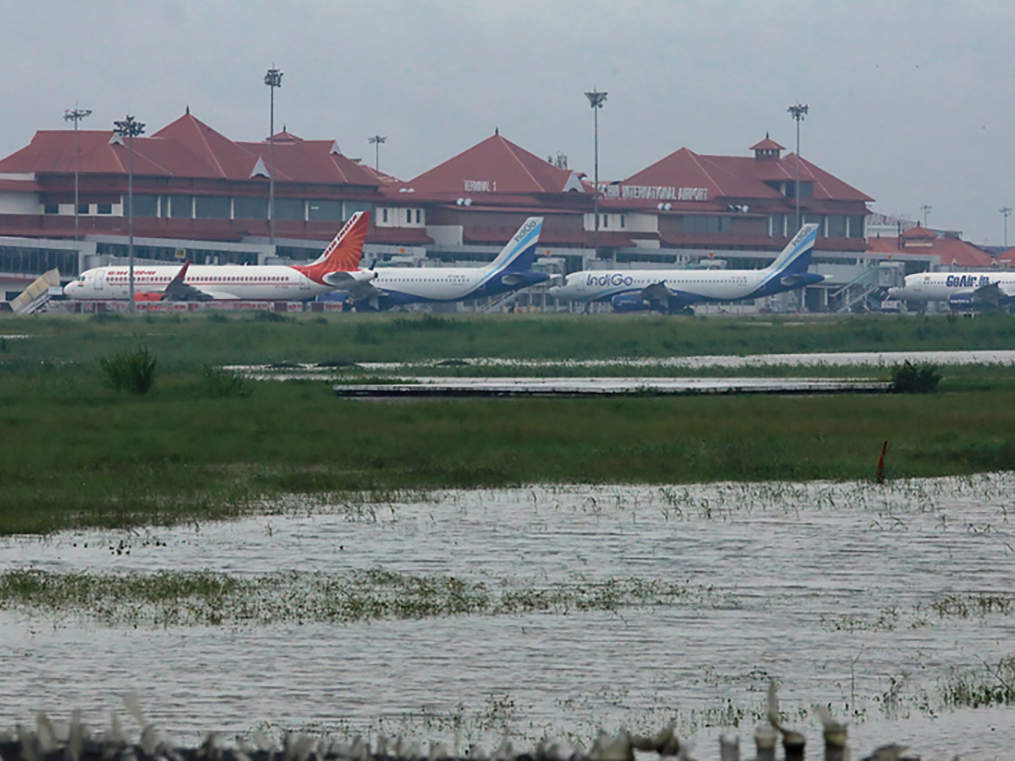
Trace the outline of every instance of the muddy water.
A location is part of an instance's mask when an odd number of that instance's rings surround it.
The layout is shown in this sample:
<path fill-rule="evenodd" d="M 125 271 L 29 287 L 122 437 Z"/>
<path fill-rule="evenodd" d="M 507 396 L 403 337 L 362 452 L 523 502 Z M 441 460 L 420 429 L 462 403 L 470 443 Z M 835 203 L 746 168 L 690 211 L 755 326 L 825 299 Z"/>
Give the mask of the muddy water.
<path fill-rule="evenodd" d="M 1008 513 L 1015 473 L 969 478 L 895 482 L 885 489 L 863 484 L 719 485 L 666 487 L 569 487 L 440 493 L 427 500 L 311 510 L 296 504 L 289 514 L 139 532 L 74 532 L 46 538 L 13 537 L 0 541 L 0 567 L 119 573 L 207 569 L 248 577 L 290 569 L 336 574 L 373 567 L 410 574 L 446 574 L 488 584 L 535 590 L 554 583 L 635 578 L 680 581 L 692 592 L 685 598 L 663 606 L 496 616 L 478 615 L 333 625 L 300 623 L 153 628 L 98 625 L 83 615 L 51 616 L 20 609 L 0 611 L 0 728 L 29 720 L 36 708 L 65 716 L 73 706 L 84 709 L 86 721 L 102 723 L 122 692 L 136 690 L 155 721 L 175 738 L 190 740 L 213 728 L 230 737 L 260 724 L 327 731 L 404 733 L 451 742 L 456 736 L 493 746 L 506 730 L 519 742 L 546 735 L 591 739 L 597 727 L 655 730 L 675 716 L 684 734 L 697 737 L 700 758 L 712 757 L 716 734 L 739 718 L 746 744 L 761 709 L 769 675 L 780 679 L 782 705 L 818 745 L 817 720 L 804 714 L 812 703 L 829 703 L 840 718 L 851 714 L 851 745 L 863 752 L 886 740 L 909 743 L 926 758 L 1004 759 L 1015 744 L 1015 708 L 953 709 L 943 703 L 942 687 L 958 673 L 990 682 L 989 666 L 1015 653 L 1015 612 L 940 616 L 930 605 L 944 595 L 1012 594 L 1015 540 Z"/>

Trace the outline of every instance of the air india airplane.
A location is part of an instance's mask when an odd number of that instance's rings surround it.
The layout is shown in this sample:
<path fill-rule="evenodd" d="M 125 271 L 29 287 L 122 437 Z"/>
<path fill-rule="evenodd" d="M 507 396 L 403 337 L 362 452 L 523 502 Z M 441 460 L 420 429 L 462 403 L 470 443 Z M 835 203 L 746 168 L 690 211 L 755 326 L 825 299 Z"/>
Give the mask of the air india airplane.
<path fill-rule="evenodd" d="M 377 275 L 372 271 L 359 269 L 369 220 L 369 212 L 357 212 L 348 220 L 317 260 L 305 265 L 190 265 L 189 261 L 181 266 L 143 265 L 134 267 L 134 291 L 136 300 L 195 301 L 218 300 L 308 300 L 319 294 L 371 280 Z M 63 288 L 67 298 L 81 300 L 121 300 L 130 298 L 130 269 L 122 265 L 114 265 L 88 269 Z"/>

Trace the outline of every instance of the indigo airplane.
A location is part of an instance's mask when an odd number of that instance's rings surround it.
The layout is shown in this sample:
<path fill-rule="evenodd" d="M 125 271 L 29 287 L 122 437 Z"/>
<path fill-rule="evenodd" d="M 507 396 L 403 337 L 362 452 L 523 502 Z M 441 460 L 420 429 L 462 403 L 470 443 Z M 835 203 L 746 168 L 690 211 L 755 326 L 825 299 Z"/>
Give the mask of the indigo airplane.
<path fill-rule="evenodd" d="M 521 226 L 490 265 L 478 267 L 380 267 L 370 271 L 376 273 L 376 278 L 354 284 L 348 290 L 347 300 L 359 311 L 376 311 L 415 302 L 450 302 L 505 293 L 527 287 L 547 280 L 549 275 L 531 270 L 535 257 L 535 250 L 543 221 L 542 217 L 530 217 Z"/>
<path fill-rule="evenodd" d="M 904 277 L 904 286 L 889 288 L 887 292 L 889 299 L 921 302 L 936 301 L 947 301 L 950 307 L 957 309 L 968 309 L 980 307 L 1015 307 L 1015 272 L 990 272 L 982 271 L 958 273 L 916 273 Z"/>
<path fill-rule="evenodd" d="M 671 314 L 680 312 L 698 303 L 754 299 L 823 282 L 824 276 L 807 272 L 817 234 L 817 224 L 804 224 L 771 265 L 763 269 L 727 270 L 649 269 L 609 270 L 588 270 L 569 274 L 561 285 L 549 288 L 549 293 L 560 299 L 586 302 L 610 300 L 616 312 L 654 309 Z"/>
<path fill-rule="evenodd" d="M 135 300 L 205 301 L 222 299 L 303 300 L 375 277 L 371 271 L 359 269 L 369 220 L 368 212 L 356 212 L 345 224 L 320 256 L 314 261 L 306 265 L 190 265 L 189 261 L 181 265 L 134 265 L 134 286 Z M 63 288 L 67 297 L 80 300 L 129 300 L 130 274 L 128 266 L 114 265 L 86 270 Z"/>

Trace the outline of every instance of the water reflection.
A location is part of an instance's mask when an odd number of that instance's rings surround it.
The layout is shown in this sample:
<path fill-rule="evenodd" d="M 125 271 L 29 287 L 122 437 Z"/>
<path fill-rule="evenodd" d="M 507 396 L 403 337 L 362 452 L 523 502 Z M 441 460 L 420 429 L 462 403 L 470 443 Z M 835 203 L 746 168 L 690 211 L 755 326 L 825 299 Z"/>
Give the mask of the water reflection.
<path fill-rule="evenodd" d="M 330 625 L 311 622 L 137 629 L 101 626 L 81 617 L 52 619 L 18 609 L 0 612 L 0 695 L 0 728 L 29 720 L 35 708 L 62 715 L 79 706 L 90 723 L 103 723 L 120 693 L 135 689 L 155 722 L 183 740 L 212 729 L 241 734 L 260 722 L 333 731 L 412 731 L 425 738 L 453 740 L 455 729 L 492 747 L 505 729 L 531 739 L 547 734 L 591 739 L 599 725 L 653 731 L 678 713 L 684 732 L 698 732 L 700 757 L 712 757 L 713 724 L 741 719 L 748 739 L 770 674 L 780 678 L 783 708 L 792 711 L 827 702 L 841 718 L 852 710 L 851 745 L 862 750 L 889 739 L 910 743 L 927 757 L 998 758 L 1015 743 L 1015 709 L 951 710 L 942 702 L 942 688 L 956 673 L 979 672 L 1011 654 L 1012 612 L 941 616 L 932 605 L 944 595 L 1010 595 L 1015 541 L 1007 514 L 1015 473 L 977 477 L 894 482 L 886 489 L 864 484 L 533 487 L 509 490 L 444 492 L 423 500 L 314 509 L 297 506 L 288 514 L 140 532 L 69 532 L 46 538 L 6 538 L 0 544 L 0 567 L 121 573 L 209 569 L 247 578 L 290 568 L 336 575 L 370 568 L 532 588 L 582 579 L 644 578 L 678 581 L 712 591 L 706 602 L 696 597 L 664 606 L 500 616 L 476 615 Z M 820 743 L 816 719 L 811 719 L 811 748 Z"/>

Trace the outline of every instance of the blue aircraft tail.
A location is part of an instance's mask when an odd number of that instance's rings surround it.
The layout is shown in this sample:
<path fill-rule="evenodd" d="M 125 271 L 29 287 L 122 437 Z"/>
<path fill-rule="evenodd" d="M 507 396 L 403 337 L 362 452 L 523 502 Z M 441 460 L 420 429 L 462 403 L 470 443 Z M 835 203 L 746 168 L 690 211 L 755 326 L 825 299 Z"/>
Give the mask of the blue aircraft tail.
<path fill-rule="evenodd" d="M 802 275 L 806 273 L 810 264 L 812 252 L 817 236 L 818 225 L 813 223 L 803 225 L 793 238 L 769 267 L 779 277 L 790 275 Z"/>
<path fill-rule="evenodd" d="M 491 270 L 502 272 L 518 272 L 531 270 L 535 260 L 535 251 L 543 221 L 543 217 L 530 217 L 523 223 L 515 234 L 490 265 Z"/>

